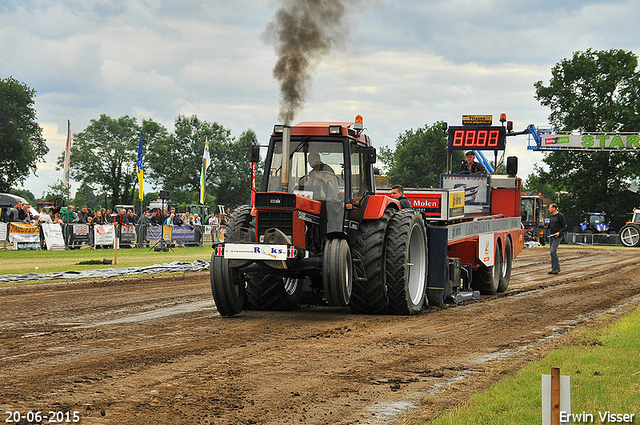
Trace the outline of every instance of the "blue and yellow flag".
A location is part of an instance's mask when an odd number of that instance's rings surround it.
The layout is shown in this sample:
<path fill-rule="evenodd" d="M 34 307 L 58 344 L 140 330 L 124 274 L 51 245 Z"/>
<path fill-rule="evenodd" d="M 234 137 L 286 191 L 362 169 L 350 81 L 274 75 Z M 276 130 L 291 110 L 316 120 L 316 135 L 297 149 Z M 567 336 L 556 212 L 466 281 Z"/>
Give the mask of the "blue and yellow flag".
<path fill-rule="evenodd" d="M 143 151 L 142 144 L 143 140 L 142 135 L 142 129 L 140 133 L 138 153 L 136 166 L 139 185 L 139 200 L 142 201 L 144 196 L 143 193 Z"/>

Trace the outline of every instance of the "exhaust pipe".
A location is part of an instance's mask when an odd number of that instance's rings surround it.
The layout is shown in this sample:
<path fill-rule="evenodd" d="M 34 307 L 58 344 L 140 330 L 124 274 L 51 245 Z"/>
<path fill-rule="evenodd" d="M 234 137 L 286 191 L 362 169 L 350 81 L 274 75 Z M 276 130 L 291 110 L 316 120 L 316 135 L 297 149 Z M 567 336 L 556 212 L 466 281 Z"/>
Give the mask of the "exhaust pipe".
<path fill-rule="evenodd" d="M 283 126 L 282 147 L 282 173 L 281 175 L 282 189 L 284 192 L 288 192 L 289 181 L 290 173 L 290 145 L 291 127 L 287 125 Z"/>

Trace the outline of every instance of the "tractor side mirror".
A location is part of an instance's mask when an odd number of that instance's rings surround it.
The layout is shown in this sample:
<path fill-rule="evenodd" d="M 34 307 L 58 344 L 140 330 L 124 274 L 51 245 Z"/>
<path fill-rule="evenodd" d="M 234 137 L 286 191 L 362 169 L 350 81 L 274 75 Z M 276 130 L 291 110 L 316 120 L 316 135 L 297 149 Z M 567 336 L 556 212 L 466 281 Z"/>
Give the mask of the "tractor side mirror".
<path fill-rule="evenodd" d="M 367 146 L 364 151 L 364 160 L 365 164 L 375 164 L 377 160 L 376 151 L 375 147 L 371 146 Z"/>
<path fill-rule="evenodd" d="M 252 145 L 251 154 L 251 161 L 252 163 L 256 163 L 259 162 L 260 154 L 260 146 L 258 145 Z"/>

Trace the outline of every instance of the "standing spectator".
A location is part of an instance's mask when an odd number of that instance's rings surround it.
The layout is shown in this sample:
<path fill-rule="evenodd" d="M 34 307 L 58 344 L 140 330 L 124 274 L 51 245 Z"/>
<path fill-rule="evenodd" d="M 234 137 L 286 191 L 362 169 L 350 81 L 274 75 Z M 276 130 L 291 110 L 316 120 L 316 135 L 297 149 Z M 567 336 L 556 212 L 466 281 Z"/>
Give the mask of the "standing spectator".
<path fill-rule="evenodd" d="M 54 224 L 60 224 L 62 227 L 65 224 L 60 213 L 55 213 L 54 218 L 53 220 L 52 220 Z"/>
<path fill-rule="evenodd" d="M 562 239 L 563 239 L 566 228 L 566 223 L 564 215 L 559 212 L 556 204 L 552 203 L 548 209 L 551 214 L 550 221 L 548 226 L 550 246 L 551 268 L 553 269 L 547 274 L 558 274 L 560 270 L 559 260 L 557 250 Z"/>
<path fill-rule="evenodd" d="M 105 223 L 104 218 L 102 214 L 101 210 L 97 210 L 99 211 L 96 211 L 94 216 L 93 223 L 99 225 L 104 225 Z"/>
<path fill-rule="evenodd" d="M 196 243 L 200 246 L 202 246 L 202 234 L 203 236 L 202 227 L 202 222 L 201 222 L 198 214 L 196 212 L 193 217 L 192 223 L 195 231 L 195 239 Z"/>
<path fill-rule="evenodd" d="M 412 208 L 409 200 L 404 194 L 404 190 L 403 186 L 399 185 L 393 185 L 391 191 L 391 197 L 399 201 L 400 203 L 401 209 L 410 208 Z"/>
<path fill-rule="evenodd" d="M 40 211 L 39 220 L 40 224 L 41 223 L 51 224 L 52 222 L 50 215 L 47 212 L 43 207 Z"/>
<path fill-rule="evenodd" d="M 24 218 L 24 213 L 22 207 L 22 202 L 18 200 L 16 203 L 15 207 L 11 210 L 11 221 L 14 222 L 23 222 Z"/>
<path fill-rule="evenodd" d="M 94 228 L 93 217 L 89 215 L 87 215 L 86 219 L 86 223 L 84 223 L 88 225 L 88 242 L 89 246 L 94 246 Z"/>
<path fill-rule="evenodd" d="M 184 225 L 184 214 L 177 214 L 173 212 L 172 211 L 173 220 L 173 225 L 176 226 L 180 226 Z M 174 211 L 176 210 L 174 209 L 171 210 Z"/>
<path fill-rule="evenodd" d="M 87 222 L 87 218 L 89 217 L 89 213 L 86 205 L 85 204 L 77 214 L 78 220 L 76 221 L 80 224 L 86 224 Z"/>
<path fill-rule="evenodd" d="M 157 209 L 153 209 L 155 210 L 152 210 L 150 221 L 150 225 L 158 226 L 163 224 L 163 220 L 162 218 L 161 211 Z"/>
<path fill-rule="evenodd" d="M 173 213 L 171 213 L 167 218 L 164 223 L 164 225 L 173 226 L 174 224 L 174 218 L 175 214 Z"/>
<path fill-rule="evenodd" d="M 208 225 L 211 226 L 211 230 L 212 242 L 217 242 L 219 239 L 219 221 L 214 212 L 212 212 L 208 220 Z"/>
<path fill-rule="evenodd" d="M 24 216 L 23 223 L 31 224 L 35 224 L 35 220 L 33 215 L 30 210 L 30 204 L 26 203 L 23 203 L 22 208 L 23 214 Z"/>
<path fill-rule="evenodd" d="M 145 210 L 138 220 L 136 229 L 137 233 L 137 246 L 142 247 L 143 242 L 145 247 L 149 247 L 149 242 L 147 236 L 147 230 L 150 224 L 149 211 Z"/>

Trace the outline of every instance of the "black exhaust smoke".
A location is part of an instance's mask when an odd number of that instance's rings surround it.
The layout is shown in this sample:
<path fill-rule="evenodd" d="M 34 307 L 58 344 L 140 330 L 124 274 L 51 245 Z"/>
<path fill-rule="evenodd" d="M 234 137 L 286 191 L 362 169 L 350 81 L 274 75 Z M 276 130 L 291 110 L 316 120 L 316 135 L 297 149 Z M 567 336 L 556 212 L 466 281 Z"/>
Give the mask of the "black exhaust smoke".
<path fill-rule="evenodd" d="M 341 44 L 347 32 L 347 28 L 343 26 L 343 20 L 347 6 L 358 2 L 361 0 L 283 0 L 283 5 L 276 13 L 275 19 L 267 25 L 264 35 L 267 42 L 274 43 L 278 59 L 272 73 L 280 84 L 281 99 L 279 116 L 285 125 L 290 125 L 296 114 L 303 106 L 307 88 L 312 79 L 310 68 L 316 64 L 319 58 L 329 53 L 332 47 Z"/>

